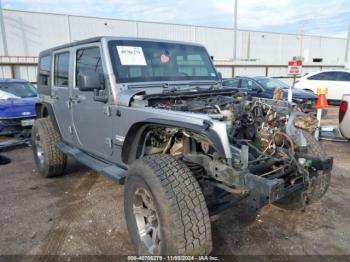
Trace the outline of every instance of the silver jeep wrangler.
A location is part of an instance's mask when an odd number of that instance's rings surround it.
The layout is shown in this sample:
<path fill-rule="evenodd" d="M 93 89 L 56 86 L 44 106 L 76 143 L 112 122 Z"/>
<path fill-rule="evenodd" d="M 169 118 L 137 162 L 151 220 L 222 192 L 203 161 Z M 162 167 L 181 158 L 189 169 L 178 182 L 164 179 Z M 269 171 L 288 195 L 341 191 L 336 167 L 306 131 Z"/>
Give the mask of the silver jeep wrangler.
<path fill-rule="evenodd" d="M 32 129 L 33 149 L 35 160 L 40 173 L 47 178 L 64 174 L 68 155 L 100 173 L 108 176 L 121 184 L 125 184 L 124 206 L 128 230 L 137 254 L 206 255 L 212 251 L 211 225 L 209 217 L 231 207 L 243 198 L 254 211 L 269 203 L 288 209 L 302 208 L 322 197 L 329 186 L 333 159 L 326 155 L 312 133 L 314 129 L 308 125 L 310 116 L 302 114 L 295 105 L 282 101 L 249 97 L 235 89 L 221 87 L 221 79 L 204 47 L 198 44 L 159 40 L 112 37 L 97 37 L 57 47 L 41 52 L 38 73 L 38 88 L 39 100 L 36 106 L 38 118 Z"/>

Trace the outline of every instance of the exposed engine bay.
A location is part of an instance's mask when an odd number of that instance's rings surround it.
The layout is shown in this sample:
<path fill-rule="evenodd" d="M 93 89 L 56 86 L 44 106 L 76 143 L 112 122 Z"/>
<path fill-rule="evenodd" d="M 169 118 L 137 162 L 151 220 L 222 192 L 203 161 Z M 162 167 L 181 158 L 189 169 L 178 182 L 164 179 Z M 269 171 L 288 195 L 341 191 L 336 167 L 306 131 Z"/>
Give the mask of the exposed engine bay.
<path fill-rule="evenodd" d="M 232 159 L 221 159 L 217 154 L 211 142 L 201 134 L 179 128 L 165 127 L 152 127 L 146 133 L 141 155 L 145 155 L 161 153 L 168 154 L 181 158 L 186 162 L 198 179 L 206 179 L 226 190 L 243 193 L 244 189 L 239 192 L 242 183 L 240 174 L 244 173 L 265 179 L 278 181 L 284 189 L 291 188 L 298 184 L 303 185 L 321 170 L 330 170 L 332 161 L 318 158 L 310 154 L 306 137 L 310 137 L 318 125 L 313 116 L 301 114 L 297 107 L 282 101 L 252 98 L 239 92 L 231 94 L 221 94 L 213 96 L 190 97 L 173 95 L 165 96 L 147 96 L 148 107 L 160 109 L 206 114 L 214 121 L 221 121 L 226 123 L 226 128 L 231 147 Z"/>

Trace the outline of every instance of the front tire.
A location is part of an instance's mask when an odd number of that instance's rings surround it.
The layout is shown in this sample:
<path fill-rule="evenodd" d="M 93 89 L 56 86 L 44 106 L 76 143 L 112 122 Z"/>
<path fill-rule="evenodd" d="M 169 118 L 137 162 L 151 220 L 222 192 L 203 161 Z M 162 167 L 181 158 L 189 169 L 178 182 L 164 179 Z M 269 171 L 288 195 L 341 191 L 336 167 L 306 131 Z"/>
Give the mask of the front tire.
<path fill-rule="evenodd" d="M 50 118 L 40 118 L 35 121 L 32 130 L 32 148 L 35 161 L 37 168 L 42 175 L 47 178 L 62 175 L 66 167 L 67 161 L 67 156 L 58 149 L 56 145 L 60 140 L 60 136 L 54 127 L 52 123 Z"/>
<path fill-rule="evenodd" d="M 168 155 L 152 155 L 139 159 L 132 164 L 128 172 L 124 193 L 124 207 L 126 220 L 129 233 L 137 254 L 166 255 L 208 255 L 212 249 L 211 228 L 208 211 L 204 197 L 198 183 L 187 166 L 183 163 Z"/>

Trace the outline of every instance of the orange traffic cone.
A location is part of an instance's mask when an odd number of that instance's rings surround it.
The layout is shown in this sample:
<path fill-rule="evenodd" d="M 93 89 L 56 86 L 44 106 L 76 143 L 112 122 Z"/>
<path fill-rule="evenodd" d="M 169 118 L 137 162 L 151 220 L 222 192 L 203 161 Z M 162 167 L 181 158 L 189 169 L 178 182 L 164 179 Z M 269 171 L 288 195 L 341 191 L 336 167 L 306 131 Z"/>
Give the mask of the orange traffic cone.
<path fill-rule="evenodd" d="M 326 96 L 327 92 L 328 94 L 328 89 L 324 87 L 325 88 L 317 88 L 318 99 L 316 105 L 312 107 L 318 109 L 320 109 L 329 108 L 333 106 L 328 105 L 327 99 Z"/>

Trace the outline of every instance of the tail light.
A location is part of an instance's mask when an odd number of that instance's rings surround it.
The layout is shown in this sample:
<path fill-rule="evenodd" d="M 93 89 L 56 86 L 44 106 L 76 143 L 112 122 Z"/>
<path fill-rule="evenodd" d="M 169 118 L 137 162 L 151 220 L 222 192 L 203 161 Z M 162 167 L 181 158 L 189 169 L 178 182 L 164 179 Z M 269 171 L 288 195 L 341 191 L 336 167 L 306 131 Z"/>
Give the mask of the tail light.
<path fill-rule="evenodd" d="M 339 123 L 341 123 L 344 117 L 348 107 L 348 103 L 346 101 L 342 101 L 339 108 Z"/>

